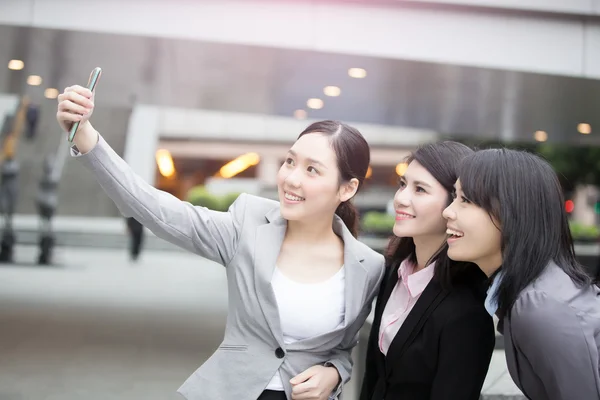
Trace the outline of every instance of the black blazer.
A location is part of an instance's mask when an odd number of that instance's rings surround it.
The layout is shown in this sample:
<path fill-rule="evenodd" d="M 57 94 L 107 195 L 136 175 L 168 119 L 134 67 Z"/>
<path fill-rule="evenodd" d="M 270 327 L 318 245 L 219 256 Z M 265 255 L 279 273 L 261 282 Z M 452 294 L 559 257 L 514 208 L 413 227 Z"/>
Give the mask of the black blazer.
<path fill-rule="evenodd" d="M 493 320 L 484 307 L 485 292 L 487 277 L 475 266 L 462 277 L 460 282 L 455 283 L 450 291 L 442 289 L 435 277 L 427 286 L 393 340 L 386 357 L 379 350 L 378 340 L 382 314 L 398 278 L 398 264 L 392 271 L 388 269 L 377 300 L 373 324 L 368 343 L 366 363 L 360 400 L 478 400 L 488 369 L 495 342 Z"/>

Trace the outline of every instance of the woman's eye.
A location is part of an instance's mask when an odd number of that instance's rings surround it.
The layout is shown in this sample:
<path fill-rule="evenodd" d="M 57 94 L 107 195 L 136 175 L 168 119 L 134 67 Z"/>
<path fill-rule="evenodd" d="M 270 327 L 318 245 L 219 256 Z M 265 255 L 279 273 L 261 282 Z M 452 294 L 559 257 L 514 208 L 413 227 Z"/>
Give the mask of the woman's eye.
<path fill-rule="evenodd" d="M 317 171 L 314 167 L 310 166 L 307 169 L 308 172 L 312 175 L 318 174 L 318 169 Z"/>
<path fill-rule="evenodd" d="M 422 188 L 423 187 L 418 186 L 416 188 L 416 192 L 423 193 L 427 192 Z"/>
<path fill-rule="evenodd" d="M 294 162 L 291 158 L 287 158 L 285 161 L 285 164 L 289 165 L 293 165 L 293 161 Z"/>
<path fill-rule="evenodd" d="M 470 204 L 471 203 L 470 200 L 469 201 L 466 197 L 462 196 L 461 197 L 461 202 L 464 203 Z"/>

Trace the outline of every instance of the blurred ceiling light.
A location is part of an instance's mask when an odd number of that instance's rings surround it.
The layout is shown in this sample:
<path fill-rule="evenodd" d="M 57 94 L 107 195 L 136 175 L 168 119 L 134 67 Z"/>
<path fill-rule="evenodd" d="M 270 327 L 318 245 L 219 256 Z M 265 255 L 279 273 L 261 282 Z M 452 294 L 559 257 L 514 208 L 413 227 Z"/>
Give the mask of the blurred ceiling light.
<path fill-rule="evenodd" d="M 260 156 L 256 153 L 247 153 L 236 158 L 223 166 L 219 171 L 220 176 L 224 178 L 230 178 L 236 175 L 250 167 L 258 164 L 260 160 Z"/>
<path fill-rule="evenodd" d="M 324 93 L 326 96 L 335 97 L 339 96 L 341 94 L 341 90 L 339 87 L 335 86 L 326 86 L 324 89 Z"/>
<path fill-rule="evenodd" d="M 323 100 L 322 100 L 318 98 L 309 98 L 307 102 L 307 106 L 312 109 L 319 109 L 323 108 L 324 103 Z"/>
<path fill-rule="evenodd" d="M 577 128 L 580 133 L 582 134 L 586 134 L 586 135 L 591 133 L 591 125 L 586 123 L 580 123 Z"/>
<path fill-rule="evenodd" d="M 547 132 L 539 130 L 534 133 L 534 137 L 536 141 L 541 142 L 545 142 L 548 138 Z"/>
<path fill-rule="evenodd" d="M 32 86 L 37 86 L 41 85 L 42 81 L 42 79 L 40 76 L 36 75 L 30 75 L 27 79 L 27 83 Z"/>
<path fill-rule="evenodd" d="M 10 60 L 8 64 L 8 68 L 11 70 L 22 70 L 24 67 L 24 63 L 22 60 L 18 60 L 15 59 L 11 60 Z"/>
<path fill-rule="evenodd" d="M 161 175 L 168 178 L 172 177 L 175 173 L 175 169 L 172 157 L 169 151 L 165 149 L 160 149 L 156 151 L 156 160 L 159 171 Z"/>
<path fill-rule="evenodd" d="M 299 109 L 294 111 L 294 117 L 297 119 L 306 119 L 307 117 L 307 113 L 306 111 L 302 109 Z"/>
<path fill-rule="evenodd" d="M 44 92 L 44 96 L 49 99 L 56 99 L 58 96 L 59 92 L 57 89 L 53 88 L 46 88 Z"/>
<path fill-rule="evenodd" d="M 372 174 L 372 170 L 371 166 L 369 166 L 365 177 L 367 179 L 371 178 Z"/>
<path fill-rule="evenodd" d="M 408 163 L 404 162 L 402 163 L 397 164 L 396 168 L 396 172 L 398 176 L 403 176 L 405 173 L 408 167 Z"/>
<path fill-rule="evenodd" d="M 348 75 L 353 78 L 359 78 L 357 79 L 365 78 L 367 75 L 367 73 L 365 69 L 359 68 L 350 68 L 348 71 Z"/>

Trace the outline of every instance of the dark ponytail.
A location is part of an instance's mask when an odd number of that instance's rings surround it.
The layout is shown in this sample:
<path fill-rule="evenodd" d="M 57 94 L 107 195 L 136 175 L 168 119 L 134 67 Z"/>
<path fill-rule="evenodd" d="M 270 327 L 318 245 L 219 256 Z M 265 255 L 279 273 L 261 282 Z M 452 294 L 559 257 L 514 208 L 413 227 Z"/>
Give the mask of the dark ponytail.
<path fill-rule="evenodd" d="M 342 220 L 351 233 L 355 238 L 358 237 L 359 223 L 359 216 L 358 211 L 354 205 L 349 199 L 348 201 L 340 203 L 338 207 L 335 212 Z"/>
<path fill-rule="evenodd" d="M 306 134 L 317 133 L 325 135 L 330 137 L 331 145 L 336 155 L 341 184 L 348 182 L 354 179 L 358 179 L 358 186 L 357 193 L 362 186 L 368 170 L 370 162 L 370 149 L 368 144 L 362 135 L 357 129 L 337 121 L 326 120 L 314 123 L 307 127 L 299 136 L 299 138 Z M 340 204 L 335 212 L 343 221 L 354 237 L 357 237 L 359 228 L 359 213 L 355 206 L 352 204 L 351 199 Z"/>

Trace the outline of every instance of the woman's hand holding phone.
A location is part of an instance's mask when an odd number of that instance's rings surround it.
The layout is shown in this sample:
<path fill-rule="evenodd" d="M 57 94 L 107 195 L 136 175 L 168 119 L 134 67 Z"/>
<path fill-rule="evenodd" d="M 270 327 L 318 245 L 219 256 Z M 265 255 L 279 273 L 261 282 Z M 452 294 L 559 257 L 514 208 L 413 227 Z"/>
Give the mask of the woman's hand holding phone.
<path fill-rule="evenodd" d="M 94 147 L 98 139 L 98 134 L 92 126 L 89 121 L 94 109 L 94 94 L 93 89 L 99 77 L 99 72 L 92 83 L 93 73 L 88 84 L 92 88 L 88 88 L 77 85 L 67 87 L 63 93 L 58 96 L 58 104 L 57 119 L 62 129 L 69 134 L 68 140 L 74 143 L 81 153 L 86 153 Z"/>

